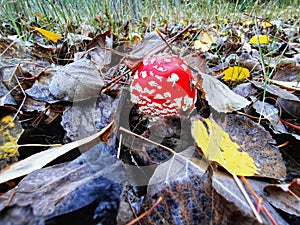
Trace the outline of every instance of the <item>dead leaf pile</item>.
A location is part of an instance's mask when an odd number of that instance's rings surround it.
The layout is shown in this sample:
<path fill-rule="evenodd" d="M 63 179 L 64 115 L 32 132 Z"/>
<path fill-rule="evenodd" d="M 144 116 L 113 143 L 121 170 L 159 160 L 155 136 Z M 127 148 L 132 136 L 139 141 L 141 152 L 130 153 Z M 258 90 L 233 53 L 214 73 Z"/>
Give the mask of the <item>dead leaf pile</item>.
<path fill-rule="evenodd" d="M 299 221 L 299 178 L 300 174 L 299 131 L 299 78 L 300 72 L 299 55 L 300 45 L 294 36 L 299 37 L 299 31 L 291 32 L 291 26 L 257 18 L 237 23 L 228 21 L 220 27 L 219 20 L 214 24 L 180 27 L 159 27 L 132 42 L 121 40 L 111 31 L 93 35 L 93 30 L 84 25 L 79 35 L 71 32 L 63 36 L 37 26 L 32 27 L 34 43 L 26 43 L 0 36 L 0 132 L 1 138 L 0 145 L 0 210 L 1 224 L 61 224 L 76 220 L 78 224 L 125 224 L 138 218 L 141 224 L 295 224 Z M 137 106 L 131 102 L 128 90 L 136 70 L 141 63 L 150 56 L 163 52 L 180 55 L 192 69 L 194 80 L 190 85 L 197 87 L 197 99 L 194 110 L 188 115 L 152 118 L 142 115 Z M 245 178 L 250 185 L 241 183 Z"/>

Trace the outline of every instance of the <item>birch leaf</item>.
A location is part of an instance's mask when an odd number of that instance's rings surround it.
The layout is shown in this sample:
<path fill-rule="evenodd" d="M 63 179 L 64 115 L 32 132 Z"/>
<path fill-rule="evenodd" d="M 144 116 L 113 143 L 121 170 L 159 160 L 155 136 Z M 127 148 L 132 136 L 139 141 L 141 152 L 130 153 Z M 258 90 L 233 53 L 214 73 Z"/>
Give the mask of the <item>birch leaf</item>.
<path fill-rule="evenodd" d="M 224 168 L 229 172 L 234 175 L 247 176 L 252 176 L 258 174 L 258 170 L 254 163 L 254 160 L 245 152 L 240 151 L 240 146 L 236 143 L 232 141 L 229 135 L 224 131 L 218 125 L 215 121 L 209 119 L 205 119 L 204 121 L 197 120 L 193 121 L 192 134 L 196 142 L 198 147 L 200 147 L 204 155 L 208 160 L 216 162 Z"/>
<path fill-rule="evenodd" d="M 266 35 L 255 35 L 250 39 L 249 43 L 252 44 L 256 45 L 261 44 L 268 44 L 269 42 L 269 37 Z"/>
<path fill-rule="evenodd" d="M 225 81 L 242 81 L 250 77 L 250 73 L 248 69 L 238 66 L 232 66 L 234 67 L 230 67 L 223 71 L 224 77 L 222 79 Z"/>
<path fill-rule="evenodd" d="M 62 38 L 64 38 L 60 35 L 55 33 L 41 28 L 35 27 L 34 27 L 36 30 L 44 36 L 51 41 L 55 43 L 57 43 L 58 40 Z"/>

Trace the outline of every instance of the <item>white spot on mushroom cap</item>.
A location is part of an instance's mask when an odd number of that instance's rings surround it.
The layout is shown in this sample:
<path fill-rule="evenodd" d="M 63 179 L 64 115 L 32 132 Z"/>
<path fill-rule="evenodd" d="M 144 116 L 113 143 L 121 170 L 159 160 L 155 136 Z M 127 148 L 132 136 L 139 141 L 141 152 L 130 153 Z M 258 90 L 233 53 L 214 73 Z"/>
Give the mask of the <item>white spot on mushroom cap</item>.
<path fill-rule="evenodd" d="M 186 64 L 181 64 L 181 66 L 184 70 L 185 72 L 188 68 L 188 66 Z"/>
<path fill-rule="evenodd" d="M 179 76 L 177 74 L 173 73 L 172 72 L 171 77 L 170 75 L 167 79 L 167 82 L 172 82 L 173 87 L 178 80 L 179 82 Z"/>
<path fill-rule="evenodd" d="M 163 77 L 158 75 L 155 75 L 155 79 L 156 77 L 161 83 L 163 78 Z"/>
<path fill-rule="evenodd" d="M 156 94 L 154 98 L 155 99 L 164 99 L 164 96 L 160 94 Z"/>
<path fill-rule="evenodd" d="M 142 77 L 142 78 L 146 78 L 147 76 L 147 71 L 141 71 L 140 73 Z"/>
<path fill-rule="evenodd" d="M 131 89 L 134 90 L 138 91 L 140 93 L 144 92 L 143 91 L 143 89 L 139 83 L 137 82 L 136 84 L 131 86 Z"/>
<path fill-rule="evenodd" d="M 189 109 L 193 104 L 194 103 L 194 99 L 189 97 L 189 96 L 186 95 L 184 98 L 183 103 L 184 101 L 184 105 L 182 107 L 183 111 L 185 111 Z"/>
<path fill-rule="evenodd" d="M 164 58 L 164 62 L 169 63 L 171 62 L 171 59 L 169 58 Z"/>
<path fill-rule="evenodd" d="M 178 97 L 180 98 L 175 98 L 174 101 L 176 105 L 176 106 L 181 107 L 181 105 L 182 97 Z"/>
<path fill-rule="evenodd" d="M 171 93 L 169 92 L 165 92 L 164 95 L 165 98 L 171 97 Z"/>
<path fill-rule="evenodd" d="M 158 71 L 162 72 L 166 72 L 168 70 L 162 67 L 157 66 L 159 65 L 155 65 L 152 67 Z"/>
<path fill-rule="evenodd" d="M 151 89 L 151 90 L 146 87 L 145 87 L 143 91 L 143 92 L 140 93 L 144 93 L 152 95 L 154 93 L 155 93 L 156 90 L 155 89 Z"/>
<path fill-rule="evenodd" d="M 153 81 L 148 82 L 150 86 L 155 87 L 159 86 L 158 85 L 158 83 L 152 80 Z"/>

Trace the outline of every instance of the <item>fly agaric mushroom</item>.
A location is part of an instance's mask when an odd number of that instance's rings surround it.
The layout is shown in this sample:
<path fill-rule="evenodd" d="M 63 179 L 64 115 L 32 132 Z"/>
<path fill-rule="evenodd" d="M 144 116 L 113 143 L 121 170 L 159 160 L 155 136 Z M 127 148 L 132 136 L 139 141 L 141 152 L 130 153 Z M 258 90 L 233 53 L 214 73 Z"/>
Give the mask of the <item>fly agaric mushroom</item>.
<path fill-rule="evenodd" d="M 184 111 L 191 112 L 194 107 L 194 105 L 196 98 L 196 88 L 192 85 L 193 77 L 190 69 L 186 63 L 183 60 L 176 56 L 168 54 L 159 54 L 150 57 L 140 65 L 130 87 L 131 99 L 132 102 L 137 104 L 140 111 L 144 114 L 149 115 L 154 117 L 175 115 L 182 114 Z"/>

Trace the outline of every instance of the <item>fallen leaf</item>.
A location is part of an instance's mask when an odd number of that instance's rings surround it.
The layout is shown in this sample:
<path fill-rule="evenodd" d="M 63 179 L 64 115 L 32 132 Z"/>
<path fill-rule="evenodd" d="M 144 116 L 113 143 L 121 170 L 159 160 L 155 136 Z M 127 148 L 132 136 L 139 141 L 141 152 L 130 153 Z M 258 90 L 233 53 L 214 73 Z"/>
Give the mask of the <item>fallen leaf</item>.
<path fill-rule="evenodd" d="M 243 26 L 255 25 L 253 24 L 255 24 L 254 20 L 246 20 L 243 22 Z"/>
<path fill-rule="evenodd" d="M 255 164 L 259 170 L 259 177 L 266 177 L 276 179 L 280 179 L 286 177 L 286 170 L 285 163 L 282 156 L 280 151 L 276 145 L 276 141 L 272 137 L 268 131 L 261 125 L 244 116 L 240 115 L 232 114 L 227 114 L 223 115 L 219 114 L 214 116 L 215 121 L 219 124 L 226 133 L 228 133 L 232 140 L 239 145 L 244 152 L 248 153 L 253 160 L 254 160 Z"/>
<path fill-rule="evenodd" d="M 113 124 L 112 122 L 104 128 L 102 130 L 95 134 L 80 140 L 73 142 L 67 144 L 60 147 L 51 148 L 47 150 L 37 153 L 25 159 L 20 161 L 13 164 L 1 171 L 0 176 L 0 183 L 1 183 L 23 176 L 36 170 L 41 168 L 53 160 L 75 148 L 90 142 L 106 132 Z"/>
<path fill-rule="evenodd" d="M 292 216 L 300 218 L 300 179 L 298 178 L 299 179 L 295 179 L 289 184 L 273 184 L 267 185 L 264 189 L 266 199 L 276 208 L 285 212 Z"/>
<path fill-rule="evenodd" d="M 235 111 L 245 107 L 250 104 L 250 101 L 249 101 L 245 98 L 235 93 L 227 86 L 215 78 L 209 75 L 202 73 L 199 75 L 202 77 L 203 81 L 201 86 L 205 93 L 205 97 L 208 102 L 209 105 L 218 112 L 224 112 L 226 113 Z"/>
<path fill-rule="evenodd" d="M 246 152 L 242 151 L 239 145 L 231 140 L 230 136 L 219 127 L 217 123 L 210 119 L 205 119 L 205 121 L 197 120 L 194 121 L 192 127 L 192 134 L 197 144 L 200 148 L 204 155 L 208 160 L 216 162 L 224 168 L 230 173 L 234 175 L 247 176 L 252 176 L 258 174 L 258 168 L 255 166 L 254 161 Z"/>
<path fill-rule="evenodd" d="M 203 52 L 204 52 L 208 51 L 211 47 L 211 46 L 214 42 L 215 44 L 216 38 L 213 34 L 206 31 L 201 31 L 198 38 L 199 39 L 194 42 L 194 47 L 197 51 L 199 49 Z"/>
<path fill-rule="evenodd" d="M 19 153 L 18 150 L 18 145 L 17 143 L 20 136 L 23 131 L 21 124 L 15 121 L 13 121 L 13 117 L 10 115 L 8 115 L 3 117 L 0 121 L 0 137 L 1 135 L 0 144 L 0 171 L 7 166 L 18 160 Z"/>
<path fill-rule="evenodd" d="M 279 113 L 278 109 L 274 106 L 266 102 L 263 102 L 251 96 L 252 97 L 250 97 L 253 103 L 253 107 L 257 113 L 261 115 L 265 118 L 270 122 L 270 127 L 273 131 L 273 132 L 277 134 L 282 133 L 288 133 L 280 120 Z"/>
<path fill-rule="evenodd" d="M 261 44 L 268 44 L 269 42 L 269 37 L 266 35 L 254 35 L 249 41 L 250 44 L 258 45 Z"/>
<path fill-rule="evenodd" d="M 116 218 L 124 184 L 129 181 L 127 174 L 121 161 L 110 155 L 111 147 L 101 142 L 93 147 L 73 161 L 60 164 L 37 170 L 33 172 L 20 182 L 17 187 L 4 194 L 0 200 L 0 211 L 2 215 L 7 215 L 7 208 L 23 207 L 25 208 L 29 206 L 32 208 L 32 214 L 36 217 L 46 220 L 56 221 L 56 216 L 67 217 L 70 212 L 84 211 L 84 207 L 95 203 L 93 213 L 83 216 L 79 216 L 76 222 L 80 224 L 100 222 L 107 224 L 111 223 L 116 224 Z M 9 219 L 17 224 L 23 218 L 13 217 Z M 88 218 L 90 222 L 86 222 Z"/>
<path fill-rule="evenodd" d="M 243 224 L 259 224 L 253 215 L 251 210 L 246 202 L 234 180 L 226 174 L 213 171 L 207 161 L 191 158 L 195 149 L 194 147 L 189 147 L 181 153 L 175 155 L 167 161 L 159 165 L 150 179 L 142 211 L 146 210 L 155 202 L 158 197 L 163 197 L 161 203 L 148 215 L 144 217 L 142 221 L 146 224 L 160 224 L 163 219 L 166 224 L 218 224 L 222 225 L 234 223 L 232 219 L 234 217 L 236 221 L 243 221 Z M 262 195 L 262 190 L 266 183 L 249 179 L 252 186 L 258 195 Z M 267 202 L 265 205 L 279 224 L 287 224 Z M 265 216 L 262 220 L 267 224 Z"/>
<path fill-rule="evenodd" d="M 280 81 L 276 80 L 270 80 L 271 82 L 272 83 L 286 89 L 293 91 L 300 91 L 300 84 L 297 82 Z"/>
<path fill-rule="evenodd" d="M 34 27 L 37 31 L 46 37 L 46 38 L 55 43 L 57 43 L 58 40 L 64 37 L 60 35 L 55 33 L 41 28 L 35 27 Z"/>
<path fill-rule="evenodd" d="M 273 24 L 267 21 L 264 21 L 262 24 L 263 27 L 266 28 L 274 26 L 273 25 Z"/>
<path fill-rule="evenodd" d="M 101 75 L 94 63 L 87 59 L 82 59 L 66 65 L 57 69 L 54 73 L 51 81 L 49 87 L 50 92 L 55 98 L 59 100 L 75 102 L 85 100 L 99 95 L 101 89 L 104 85 Z"/>
<path fill-rule="evenodd" d="M 292 100 L 299 101 L 299 98 L 295 95 L 288 91 L 279 87 L 276 85 L 268 84 L 264 85 L 264 83 L 261 83 L 257 81 L 250 81 L 254 86 L 263 91 L 264 90 L 266 90 L 267 93 L 274 95 L 280 98 L 283 98 L 288 100 Z"/>
<path fill-rule="evenodd" d="M 222 72 L 225 75 L 222 78 L 223 80 L 227 82 L 230 81 L 242 81 L 248 79 L 250 77 L 250 73 L 248 69 L 238 66 L 231 66 Z"/>

